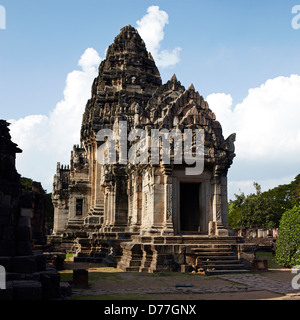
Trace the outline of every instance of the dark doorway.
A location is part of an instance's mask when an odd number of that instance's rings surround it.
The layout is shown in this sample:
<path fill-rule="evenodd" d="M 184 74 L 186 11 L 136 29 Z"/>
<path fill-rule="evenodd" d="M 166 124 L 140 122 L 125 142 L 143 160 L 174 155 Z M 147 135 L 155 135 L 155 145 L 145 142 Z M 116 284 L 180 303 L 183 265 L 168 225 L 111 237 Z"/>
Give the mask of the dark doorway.
<path fill-rule="evenodd" d="M 199 203 L 200 183 L 180 183 L 180 228 L 182 232 L 198 232 L 200 229 L 200 207 Z"/>
<path fill-rule="evenodd" d="M 76 216 L 82 216 L 83 214 L 83 199 L 76 199 Z"/>

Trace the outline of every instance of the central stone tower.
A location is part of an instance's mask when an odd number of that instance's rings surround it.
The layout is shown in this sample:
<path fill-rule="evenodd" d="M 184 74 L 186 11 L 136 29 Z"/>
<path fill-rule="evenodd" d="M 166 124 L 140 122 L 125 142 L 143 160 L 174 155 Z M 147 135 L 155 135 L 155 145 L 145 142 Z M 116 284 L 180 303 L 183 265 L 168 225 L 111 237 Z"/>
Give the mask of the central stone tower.
<path fill-rule="evenodd" d="M 221 126 L 205 100 L 199 94 L 191 84 L 186 90 L 177 79 L 175 75 L 164 85 L 151 54 L 147 52 L 145 44 L 136 30 L 127 24 L 121 31 L 107 51 L 106 59 L 100 64 L 98 77 L 93 81 L 91 98 L 87 103 L 83 118 L 81 130 L 81 145 L 74 146 L 69 167 L 57 165 L 57 172 L 54 178 L 53 201 L 55 212 L 54 234 L 50 240 L 69 251 L 75 252 L 82 259 L 92 258 L 108 262 L 127 270 L 136 263 L 140 271 L 177 270 L 181 265 L 186 263 L 187 256 L 195 257 L 191 250 L 207 239 L 235 243 L 237 239 L 229 236 L 227 198 L 227 173 L 234 157 L 234 148 L 235 134 L 224 140 Z M 169 132 L 200 129 L 204 134 L 204 171 L 197 175 L 186 175 L 186 168 L 191 167 L 186 163 L 175 160 L 175 151 L 170 152 L 170 163 L 165 164 L 159 151 L 159 160 L 156 164 L 150 156 L 149 161 L 134 165 L 128 161 L 127 163 L 101 164 L 99 160 L 99 149 L 103 143 L 97 139 L 98 132 L 103 129 L 110 130 L 118 137 L 120 127 L 123 122 L 127 122 L 127 134 L 133 129 L 142 129 L 148 133 L 153 129 L 160 131 Z M 163 261 L 158 258 L 157 243 L 168 258 Z M 135 143 L 127 141 L 127 150 Z M 175 140 L 171 139 L 170 143 L 174 150 Z M 195 154 L 195 140 L 191 152 Z M 182 141 L 178 150 L 183 150 Z M 120 144 L 116 144 L 116 149 L 120 150 Z M 155 147 L 162 149 L 159 144 Z"/>

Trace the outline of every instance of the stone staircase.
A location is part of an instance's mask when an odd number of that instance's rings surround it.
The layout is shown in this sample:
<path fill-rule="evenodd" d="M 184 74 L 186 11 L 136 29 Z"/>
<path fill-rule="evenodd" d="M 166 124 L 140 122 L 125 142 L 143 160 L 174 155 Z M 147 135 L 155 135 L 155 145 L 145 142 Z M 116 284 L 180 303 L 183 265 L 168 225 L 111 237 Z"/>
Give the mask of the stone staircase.
<path fill-rule="evenodd" d="M 232 273 L 246 273 L 250 271 L 245 265 L 243 261 L 239 259 L 239 246 L 241 245 L 238 238 L 234 237 L 220 237 L 214 238 L 206 236 L 168 236 L 164 237 L 156 237 L 152 239 L 145 237 L 138 237 L 131 242 L 126 242 L 121 245 L 122 249 L 122 257 L 117 266 L 125 272 L 145 272 L 149 273 L 158 272 L 166 272 L 177 271 L 184 270 L 190 271 L 195 270 L 199 270 L 204 271 L 206 275 L 218 275 Z"/>
<path fill-rule="evenodd" d="M 83 220 L 81 219 L 70 219 L 68 222 L 66 229 L 77 230 L 75 229 L 81 230 L 83 225 Z"/>
<path fill-rule="evenodd" d="M 117 267 L 117 265 L 122 256 L 122 252 L 120 248 L 120 243 L 130 240 L 130 235 L 126 233 L 112 233 L 102 237 L 101 234 L 91 234 L 86 237 L 82 237 L 77 239 L 77 245 L 78 249 L 74 258 L 74 262 L 101 263 L 109 267 Z"/>
<path fill-rule="evenodd" d="M 204 270 L 206 275 L 216 275 L 232 273 L 247 273 L 250 271 L 245 268 L 245 266 L 238 258 L 235 246 L 228 244 L 218 244 L 216 245 L 209 244 L 205 245 L 199 245 L 195 248 L 191 248 L 191 253 L 195 260 L 197 269 Z"/>
<path fill-rule="evenodd" d="M 104 204 L 97 204 L 90 209 L 90 213 L 91 215 L 95 215 L 98 216 L 96 215 L 103 216 L 104 214 Z"/>
<path fill-rule="evenodd" d="M 75 253 L 74 262 L 81 262 L 101 263 L 108 266 L 117 267 L 125 272 L 142 272 L 146 273 L 163 272 L 190 272 L 194 270 L 202 272 L 208 275 L 216 275 L 240 273 L 246 273 L 250 271 L 245 256 L 246 251 L 238 237 L 230 237 L 190 236 L 161 236 L 153 237 L 136 235 L 129 233 L 93 233 L 85 232 L 77 235 L 76 241 L 73 239 L 73 252 Z"/>

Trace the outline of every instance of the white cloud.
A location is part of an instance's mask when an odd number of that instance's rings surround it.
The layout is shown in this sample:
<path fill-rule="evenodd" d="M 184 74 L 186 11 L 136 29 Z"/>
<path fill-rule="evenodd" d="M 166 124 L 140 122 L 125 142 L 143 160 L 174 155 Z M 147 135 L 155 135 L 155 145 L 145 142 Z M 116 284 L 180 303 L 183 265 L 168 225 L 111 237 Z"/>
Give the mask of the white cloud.
<path fill-rule="evenodd" d="M 181 48 L 177 47 L 170 51 L 168 50 L 161 50 L 161 43 L 164 38 L 164 30 L 165 26 L 169 23 L 169 18 L 167 13 L 159 8 L 159 6 L 150 6 L 147 10 L 147 14 L 140 20 L 137 21 L 137 29 L 140 35 L 145 42 L 148 50 L 152 55 L 158 67 L 165 67 L 172 66 L 178 63 L 180 60 L 179 53 L 180 55 Z"/>
<path fill-rule="evenodd" d="M 292 75 L 289 77 L 279 77 L 267 80 L 264 84 L 257 88 L 250 89 L 247 96 L 242 103 L 238 104 L 233 108 L 231 95 L 213 93 L 206 98 L 211 108 L 215 113 L 217 118 L 222 124 L 224 131 L 229 133 L 236 132 L 237 136 L 236 147 L 240 158 L 262 160 L 270 157 L 274 160 L 283 160 L 289 157 L 300 157 L 300 128 L 299 124 L 300 114 L 299 94 L 300 90 L 300 75 Z"/>
<path fill-rule="evenodd" d="M 97 69 L 101 59 L 96 51 L 92 48 L 88 48 L 81 57 L 78 64 L 82 70 L 75 70 L 67 75 L 66 84 L 64 92 L 64 99 L 57 103 L 56 107 L 48 116 L 42 115 L 30 115 L 24 118 L 17 120 L 9 120 L 12 124 L 10 128 L 13 141 L 18 144 L 23 151 L 23 153 L 17 157 L 17 170 L 23 175 L 42 182 L 43 187 L 50 191 L 52 188 L 52 182 L 56 167 L 56 162 L 69 163 L 70 154 L 73 144 L 79 143 L 80 137 L 80 128 L 82 119 L 82 115 L 87 101 L 91 95 L 91 84 L 97 75 Z"/>
<path fill-rule="evenodd" d="M 212 94 L 207 97 L 207 101 L 211 109 L 212 109 L 216 116 L 218 121 L 222 124 L 223 134 L 226 138 L 227 137 L 232 133 L 234 133 L 229 130 L 232 130 L 231 122 L 232 120 L 232 109 L 231 111 L 233 101 L 231 95 L 223 93 L 216 93 Z"/>
<path fill-rule="evenodd" d="M 252 187 L 253 181 L 260 182 L 261 180 L 263 190 L 279 185 L 282 178 L 287 183 L 293 180 L 296 175 L 299 174 L 300 144 L 300 128 L 299 124 L 300 114 L 299 94 L 300 90 L 300 75 L 290 75 L 288 78 L 283 76 L 268 80 L 259 87 L 250 89 L 246 98 L 234 107 L 232 105 L 232 99 L 230 95 L 222 93 L 214 93 L 208 96 L 207 100 L 211 108 L 222 125 L 225 138 L 231 133 L 235 132 L 237 134 L 236 151 L 237 156 L 228 174 L 233 177 L 234 184 L 244 187 L 245 191 Z M 250 175 L 253 180 L 249 180 Z M 290 181 L 286 180 L 291 177 Z"/>

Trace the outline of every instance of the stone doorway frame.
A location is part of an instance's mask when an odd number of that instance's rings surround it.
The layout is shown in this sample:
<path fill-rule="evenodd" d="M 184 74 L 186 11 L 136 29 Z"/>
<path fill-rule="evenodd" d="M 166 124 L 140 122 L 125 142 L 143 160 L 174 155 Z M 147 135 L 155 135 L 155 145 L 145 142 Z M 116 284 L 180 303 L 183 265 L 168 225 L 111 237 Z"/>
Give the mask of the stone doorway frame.
<path fill-rule="evenodd" d="M 212 201 L 212 197 L 211 182 L 212 174 L 208 172 L 204 172 L 198 176 L 186 176 L 184 170 L 174 170 L 173 175 L 172 183 L 173 191 L 173 215 L 174 235 L 208 235 L 209 227 L 209 222 L 213 220 Z M 180 212 L 180 183 L 195 183 L 200 184 L 199 197 L 199 206 L 203 216 L 199 219 L 203 221 L 200 225 L 200 231 L 181 231 Z"/>

